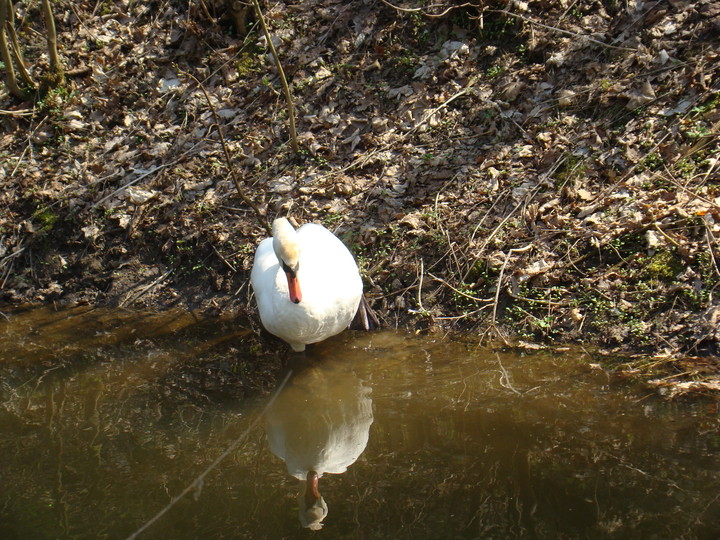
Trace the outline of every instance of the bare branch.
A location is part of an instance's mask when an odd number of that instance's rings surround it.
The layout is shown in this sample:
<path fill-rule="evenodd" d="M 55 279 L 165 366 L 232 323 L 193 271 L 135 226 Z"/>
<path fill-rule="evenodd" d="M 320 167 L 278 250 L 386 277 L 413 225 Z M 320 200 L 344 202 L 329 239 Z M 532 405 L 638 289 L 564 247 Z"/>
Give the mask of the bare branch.
<path fill-rule="evenodd" d="M 37 86 L 25 66 L 24 59 L 22 55 L 22 51 L 17 36 L 14 23 L 14 8 L 11 0 L 7 0 L 8 8 L 8 19 L 6 23 L 6 27 L 10 38 L 10 43 L 12 48 L 11 52 L 15 58 L 20 77 L 27 86 L 33 89 Z"/>
<path fill-rule="evenodd" d="M 25 100 L 29 97 L 27 93 L 18 86 L 12 59 L 8 46 L 5 28 L 10 26 L 10 22 L 13 15 L 10 0 L 0 0 L 0 56 L 5 66 L 5 72 L 6 78 L 5 82 L 8 89 L 12 94 L 20 99 Z"/>
<path fill-rule="evenodd" d="M 191 74 L 186 72 L 180 72 L 193 80 L 200 88 L 204 95 L 207 103 L 213 115 L 214 120 L 214 124 L 218 133 L 220 142 L 223 149 L 230 174 L 239 196 L 241 197 L 245 204 L 249 206 L 254 212 L 260 223 L 269 235 L 272 236 L 272 231 L 264 215 L 257 206 L 245 193 L 235 172 L 229 150 L 227 146 L 221 129 L 216 111 L 205 88 L 199 80 Z"/>
<path fill-rule="evenodd" d="M 58 87 L 64 83 L 64 70 L 58 54 L 56 29 L 53 15 L 49 0 L 42 0 L 41 5 L 46 28 L 46 35 L 47 45 L 50 62 L 50 69 L 44 78 L 43 83 L 45 90 Z"/>
<path fill-rule="evenodd" d="M 386 0 L 381 0 L 382 3 L 395 10 L 404 13 L 415 13 L 419 12 L 426 17 L 435 18 L 443 17 L 452 10 L 464 7 L 478 7 L 471 3 L 465 3 L 457 5 L 447 6 L 443 4 L 435 4 L 421 8 L 406 8 L 395 5 Z M 436 14 L 432 14 L 426 11 L 433 8 L 444 8 L 443 12 Z"/>
<path fill-rule="evenodd" d="M 603 42 L 586 35 L 543 24 L 533 19 L 514 13 L 504 10 L 488 10 L 488 12 L 499 13 L 522 20 L 529 23 L 551 31 L 586 40 L 598 45 L 612 49 L 636 52 L 637 49 L 612 45 Z"/>
<path fill-rule="evenodd" d="M 299 154 L 299 148 L 295 124 L 295 112 L 291 94 L 283 68 L 267 27 L 263 14 L 259 5 L 258 0 L 253 0 L 253 2 L 257 15 L 273 57 L 276 67 L 278 71 L 285 95 L 288 107 L 289 124 L 292 148 L 295 153 Z"/>

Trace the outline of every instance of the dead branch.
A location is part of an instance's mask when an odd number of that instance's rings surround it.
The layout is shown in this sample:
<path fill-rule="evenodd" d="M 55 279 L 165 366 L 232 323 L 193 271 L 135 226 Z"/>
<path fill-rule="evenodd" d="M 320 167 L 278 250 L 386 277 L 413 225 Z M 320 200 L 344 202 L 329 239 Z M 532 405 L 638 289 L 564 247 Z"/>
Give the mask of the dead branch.
<path fill-rule="evenodd" d="M 263 14 L 259 5 L 258 0 L 252 0 L 262 29 L 276 65 L 282 85 L 288 107 L 289 126 L 291 139 L 291 145 L 295 153 L 299 155 L 299 147 L 295 124 L 295 113 L 294 106 L 288 83 L 281 63 L 277 52 L 273 43 L 264 18 Z"/>
<path fill-rule="evenodd" d="M 48 54 L 50 57 L 50 70 L 53 77 L 58 77 L 64 80 L 62 64 L 57 51 L 57 33 L 55 30 L 55 18 L 52 13 L 52 9 L 50 6 L 50 0 L 42 0 L 42 6 L 43 16 L 45 19 L 45 28 L 48 47 Z"/>
<path fill-rule="evenodd" d="M 521 253 L 527 251 L 535 245 L 531 243 L 521 248 L 514 248 L 509 250 L 507 254 L 499 275 L 496 290 L 493 307 L 493 311 L 492 315 L 491 326 L 494 327 L 496 326 L 496 322 L 497 308 L 498 307 L 500 291 L 502 287 L 502 282 L 505 269 L 509 261 L 510 257 L 513 253 Z"/>
<path fill-rule="evenodd" d="M 14 24 L 14 7 L 11 0 L 7 0 L 8 7 L 8 19 L 6 23 L 6 27 L 11 41 L 12 48 L 11 52 L 15 58 L 20 77 L 27 86 L 32 89 L 36 88 L 36 84 L 27 70 L 25 66 L 24 59 L 22 55 L 22 50 L 19 44 Z"/>
<path fill-rule="evenodd" d="M 272 231 L 264 215 L 257 206 L 245 193 L 236 174 L 229 151 L 222 132 L 216 111 L 205 88 L 199 80 L 191 74 L 186 72 L 180 72 L 193 80 L 199 87 L 203 93 L 207 103 L 213 115 L 215 127 L 225 156 L 228 169 L 239 196 L 241 197 L 244 203 L 250 207 L 269 236 L 272 236 Z"/>
<path fill-rule="evenodd" d="M 382 3 L 399 12 L 406 13 L 415 13 L 419 12 L 426 17 L 435 18 L 439 18 L 444 16 L 452 10 L 464 7 L 476 7 L 473 3 L 463 3 L 463 4 L 447 6 L 442 4 L 435 4 L 421 8 L 406 8 L 395 5 L 386 0 L 381 0 Z M 432 14 L 426 11 L 433 8 L 444 8 L 443 12 L 436 14 Z"/>
<path fill-rule="evenodd" d="M 487 12 L 499 13 L 522 20 L 536 26 L 555 32 L 570 36 L 576 38 L 583 39 L 590 42 L 607 48 L 626 51 L 636 52 L 638 49 L 612 45 L 602 42 L 587 35 L 578 33 L 547 25 L 519 14 L 514 13 L 504 10 L 488 10 Z"/>
<path fill-rule="evenodd" d="M 131 540 L 136 538 L 157 521 L 191 491 L 198 491 L 202 489 L 205 479 L 208 475 L 212 471 L 244 442 L 252 431 L 265 416 L 265 414 L 270 408 L 289 380 L 293 372 L 290 369 L 287 374 L 263 409 L 261 413 L 256 416 L 250 424 L 228 447 L 225 451 L 221 454 L 200 474 L 184 489 L 169 502 L 166 506 L 129 536 L 127 540 Z"/>
<path fill-rule="evenodd" d="M 146 294 L 166 279 L 174 272 L 176 268 L 170 268 L 166 272 L 149 284 L 143 288 L 133 295 L 129 294 L 119 303 L 119 307 L 123 307 L 127 305 L 136 301 Z"/>
<path fill-rule="evenodd" d="M 424 262 L 422 258 L 420 258 L 420 265 L 419 282 L 417 292 L 417 296 L 418 310 L 415 312 L 421 314 L 426 314 L 427 312 L 422 303 L 422 292 L 424 273 Z"/>
<path fill-rule="evenodd" d="M 489 303 L 493 301 L 493 299 L 481 298 L 467 294 L 454 287 L 449 283 L 445 280 L 433 274 L 428 272 L 428 274 L 430 277 L 446 286 L 456 293 L 462 296 L 477 302 L 484 302 Z"/>
<path fill-rule="evenodd" d="M 431 119 L 435 114 L 445 108 L 456 99 L 468 93 L 473 88 L 474 84 L 478 81 L 479 77 L 475 76 L 470 78 L 465 87 L 446 100 L 440 105 L 424 115 L 408 132 L 408 136 L 415 133 L 418 129 Z"/>
<path fill-rule="evenodd" d="M 8 45 L 5 29 L 10 26 L 13 15 L 12 6 L 9 0 L 0 0 L 0 55 L 5 67 L 5 74 L 6 78 L 5 83 L 8 89 L 13 95 L 22 100 L 28 99 L 28 94 L 18 86 L 14 68 L 13 62 Z"/>

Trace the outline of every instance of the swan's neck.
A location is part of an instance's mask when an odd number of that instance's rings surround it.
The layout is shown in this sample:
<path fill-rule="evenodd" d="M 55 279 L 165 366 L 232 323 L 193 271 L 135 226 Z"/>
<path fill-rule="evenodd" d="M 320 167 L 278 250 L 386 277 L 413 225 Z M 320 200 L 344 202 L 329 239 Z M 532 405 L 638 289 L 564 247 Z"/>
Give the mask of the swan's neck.
<path fill-rule="evenodd" d="M 307 473 L 305 497 L 306 507 L 309 508 L 315 504 L 315 502 L 321 498 L 319 491 L 319 477 L 317 472 L 312 470 Z"/>
<path fill-rule="evenodd" d="M 291 302 L 298 304 L 302 299 L 302 294 L 298 278 L 300 251 L 300 246 L 296 231 L 286 219 L 280 218 L 273 221 L 273 249 L 281 267 L 285 273 L 287 278 L 289 295 Z"/>
<path fill-rule="evenodd" d="M 294 270 L 299 261 L 300 253 L 300 247 L 297 233 L 287 219 L 281 218 L 273 221 L 273 248 L 277 258 Z"/>

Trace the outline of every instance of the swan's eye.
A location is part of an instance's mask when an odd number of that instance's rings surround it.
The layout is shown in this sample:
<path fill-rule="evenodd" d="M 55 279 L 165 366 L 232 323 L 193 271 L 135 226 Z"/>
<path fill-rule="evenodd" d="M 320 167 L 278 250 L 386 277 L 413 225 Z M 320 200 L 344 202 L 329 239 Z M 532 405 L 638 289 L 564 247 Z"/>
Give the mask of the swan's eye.
<path fill-rule="evenodd" d="M 295 269 L 293 269 L 288 265 L 286 264 L 284 260 L 280 260 L 281 266 L 284 272 L 294 278 L 298 277 L 297 276 L 297 271 L 299 267 L 299 263 L 297 264 Z"/>

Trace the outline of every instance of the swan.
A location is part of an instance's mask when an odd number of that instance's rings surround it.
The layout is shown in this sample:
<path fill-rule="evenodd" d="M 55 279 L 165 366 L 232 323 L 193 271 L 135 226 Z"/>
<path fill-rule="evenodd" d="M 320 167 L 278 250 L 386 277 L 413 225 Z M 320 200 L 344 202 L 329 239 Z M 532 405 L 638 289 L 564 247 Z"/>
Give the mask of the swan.
<path fill-rule="evenodd" d="M 251 284 L 254 291 L 262 324 L 271 333 L 285 341 L 297 352 L 304 351 L 307 344 L 319 342 L 339 333 L 349 326 L 358 309 L 363 293 L 362 281 L 355 260 L 347 248 L 335 235 L 319 224 L 308 223 L 296 230 L 286 218 L 278 218 L 272 224 L 273 237 L 264 239 L 257 248 L 251 273 Z"/>

